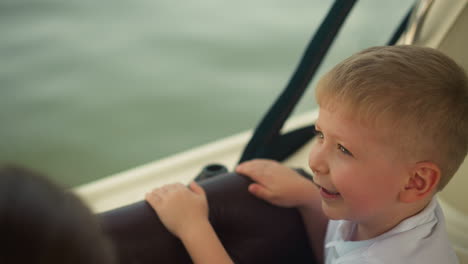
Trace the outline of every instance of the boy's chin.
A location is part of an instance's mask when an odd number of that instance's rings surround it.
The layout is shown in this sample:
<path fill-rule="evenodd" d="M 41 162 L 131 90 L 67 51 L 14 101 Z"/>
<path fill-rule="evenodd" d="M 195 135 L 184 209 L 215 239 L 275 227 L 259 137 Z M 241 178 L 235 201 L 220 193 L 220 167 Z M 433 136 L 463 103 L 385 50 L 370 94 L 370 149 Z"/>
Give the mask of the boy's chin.
<path fill-rule="evenodd" d="M 331 220 L 341 220 L 346 219 L 346 214 L 345 216 L 343 208 L 338 207 L 337 205 L 331 204 L 329 202 L 322 200 L 322 210 L 323 212 L 326 216 L 328 218 Z"/>

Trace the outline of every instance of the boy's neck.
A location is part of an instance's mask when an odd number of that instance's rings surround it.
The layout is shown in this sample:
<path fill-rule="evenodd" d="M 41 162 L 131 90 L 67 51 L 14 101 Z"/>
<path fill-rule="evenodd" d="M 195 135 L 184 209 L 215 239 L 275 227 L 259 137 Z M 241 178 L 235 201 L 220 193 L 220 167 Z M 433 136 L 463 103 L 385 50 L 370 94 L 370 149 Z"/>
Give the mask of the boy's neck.
<path fill-rule="evenodd" d="M 357 241 L 368 240 L 374 238 L 387 232 L 395 227 L 404 220 L 420 213 L 430 202 L 433 198 L 428 198 L 415 203 L 407 204 L 402 204 L 401 208 L 395 211 L 398 213 L 394 213 L 376 218 L 369 221 L 361 222 L 356 222 L 356 227 L 353 233 L 350 238 L 351 241 Z"/>

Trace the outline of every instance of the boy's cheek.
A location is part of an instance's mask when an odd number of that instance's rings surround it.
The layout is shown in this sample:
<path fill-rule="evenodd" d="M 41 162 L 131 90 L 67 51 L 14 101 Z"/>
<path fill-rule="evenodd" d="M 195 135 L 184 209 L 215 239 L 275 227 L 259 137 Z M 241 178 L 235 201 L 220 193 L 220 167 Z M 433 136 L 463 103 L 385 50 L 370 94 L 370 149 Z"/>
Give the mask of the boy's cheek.
<path fill-rule="evenodd" d="M 371 215 L 378 211 L 391 205 L 392 201 L 393 201 L 392 196 L 387 188 L 383 185 L 377 187 L 373 187 L 365 184 L 353 184 L 349 183 L 346 188 L 344 188 L 341 194 L 346 205 L 348 205 L 353 212 L 362 217 L 362 216 Z"/>

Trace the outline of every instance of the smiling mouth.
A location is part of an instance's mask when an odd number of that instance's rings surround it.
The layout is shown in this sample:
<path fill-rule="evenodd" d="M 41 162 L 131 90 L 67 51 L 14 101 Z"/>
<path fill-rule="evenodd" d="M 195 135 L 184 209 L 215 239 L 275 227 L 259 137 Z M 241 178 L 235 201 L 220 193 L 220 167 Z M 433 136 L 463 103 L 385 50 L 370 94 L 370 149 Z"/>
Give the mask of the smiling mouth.
<path fill-rule="evenodd" d="M 323 200 L 334 201 L 332 200 L 337 200 L 341 198 L 341 196 L 339 192 L 333 192 L 328 190 L 323 187 L 320 187 L 320 196 L 321 196 Z"/>
<path fill-rule="evenodd" d="M 334 192 L 330 191 L 323 187 L 320 187 L 320 190 L 324 192 L 329 195 L 340 195 L 340 193 L 338 192 Z"/>
<path fill-rule="evenodd" d="M 320 191 L 321 196 L 326 199 L 335 199 L 340 197 L 341 196 L 339 192 L 337 192 L 331 191 L 325 188 L 318 184 L 314 181 L 313 182 L 314 184 Z"/>

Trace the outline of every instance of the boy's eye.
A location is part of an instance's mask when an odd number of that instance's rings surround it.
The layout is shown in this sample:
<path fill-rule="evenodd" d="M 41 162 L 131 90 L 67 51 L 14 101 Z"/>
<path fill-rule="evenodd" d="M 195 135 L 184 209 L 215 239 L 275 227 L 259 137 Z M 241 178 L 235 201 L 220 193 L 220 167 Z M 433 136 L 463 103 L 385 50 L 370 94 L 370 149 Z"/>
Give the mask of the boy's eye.
<path fill-rule="evenodd" d="M 349 151 L 344 147 L 340 144 L 338 144 L 338 149 L 344 154 L 348 155 L 353 156 L 351 152 Z"/>
<path fill-rule="evenodd" d="M 324 137 L 323 133 L 320 131 L 316 130 L 315 133 L 315 135 L 319 137 L 321 139 L 325 138 Z"/>

